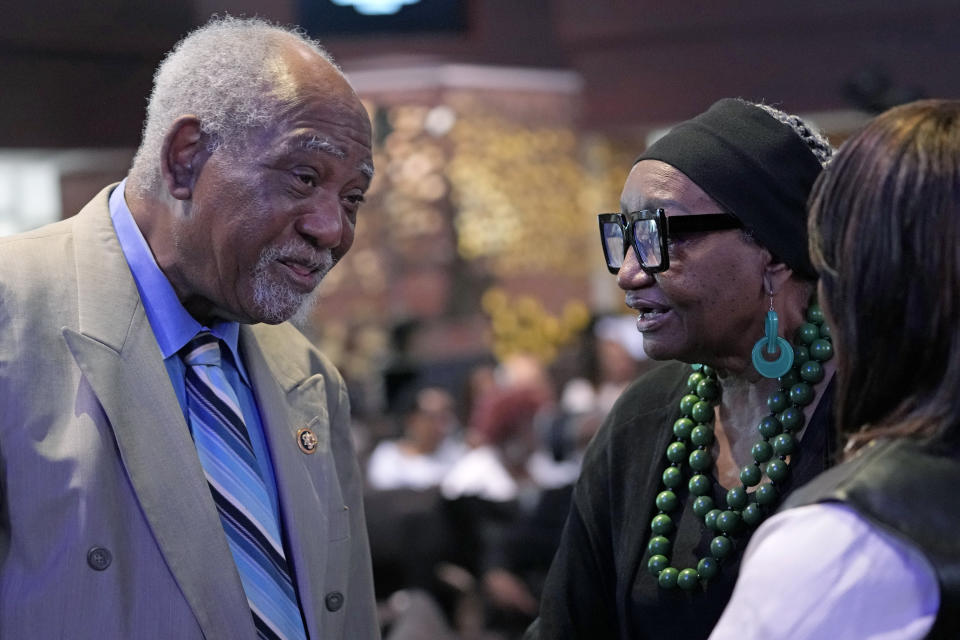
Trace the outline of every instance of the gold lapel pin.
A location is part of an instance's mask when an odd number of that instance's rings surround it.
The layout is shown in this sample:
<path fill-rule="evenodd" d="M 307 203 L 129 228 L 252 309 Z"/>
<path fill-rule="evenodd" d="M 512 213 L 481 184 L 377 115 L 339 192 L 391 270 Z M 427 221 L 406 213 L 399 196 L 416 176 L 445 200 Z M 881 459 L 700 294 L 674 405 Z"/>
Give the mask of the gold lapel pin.
<path fill-rule="evenodd" d="M 305 428 L 300 428 L 297 433 L 297 439 L 298 445 L 301 451 L 306 454 L 313 454 L 316 450 L 318 443 L 318 439 L 311 429 Z"/>

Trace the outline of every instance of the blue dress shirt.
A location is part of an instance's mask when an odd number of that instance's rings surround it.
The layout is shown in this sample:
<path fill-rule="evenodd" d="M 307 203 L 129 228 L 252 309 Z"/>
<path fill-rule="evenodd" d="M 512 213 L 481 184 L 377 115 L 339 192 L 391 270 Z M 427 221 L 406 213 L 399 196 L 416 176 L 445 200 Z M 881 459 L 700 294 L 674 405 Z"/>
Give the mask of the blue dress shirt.
<path fill-rule="evenodd" d="M 271 461 L 255 396 L 238 350 L 239 323 L 233 322 L 217 322 L 206 328 L 193 318 L 181 303 L 169 281 L 158 266 L 124 199 L 125 179 L 111 193 L 109 204 L 112 222 L 125 258 L 130 268 L 149 322 L 156 338 L 180 406 L 186 418 L 185 364 L 177 354 L 200 330 L 207 329 L 227 345 L 230 355 L 222 360 L 222 367 L 227 379 L 236 392 L 262 477 L 265 483 L 277 522 L 280 523 L 276 484 Z"/>

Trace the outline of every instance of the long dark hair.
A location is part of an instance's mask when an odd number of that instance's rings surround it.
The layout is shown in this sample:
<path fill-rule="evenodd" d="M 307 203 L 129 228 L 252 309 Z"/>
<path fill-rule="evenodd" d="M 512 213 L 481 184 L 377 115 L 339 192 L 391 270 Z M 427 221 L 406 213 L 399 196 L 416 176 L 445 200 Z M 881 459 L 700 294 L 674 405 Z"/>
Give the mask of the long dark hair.
<path fill-rule="evenodd" d="M 913 437 L 934 439 L 955 448 L 960 440 L 960 195 L 960 101 L 926 100 L 897 107 L 880 115 L 842 146 L 813 187 L 809 202 L 809 232 L 812 261 L 820 274 L 823 299 L 836 326 L 832 327 L 838 353 L 837 417 L 840 428 L 849 433 L 852 449 L 878 437 Z"/>

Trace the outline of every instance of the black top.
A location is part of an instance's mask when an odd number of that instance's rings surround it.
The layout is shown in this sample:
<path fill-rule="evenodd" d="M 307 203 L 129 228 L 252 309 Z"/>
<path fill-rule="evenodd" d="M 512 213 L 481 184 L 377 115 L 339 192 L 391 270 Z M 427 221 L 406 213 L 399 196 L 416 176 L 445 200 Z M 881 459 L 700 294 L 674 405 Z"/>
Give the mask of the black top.
<path fill-rule="evenodd" d="M 735 552 L 722 563 L 720 573 L 704 588 L 690 592 L 661 589 L 646 567 L 651 518 L 656 514 L 655 497 L 662 490 L 661 475 L 668 463 L 664 451 L 673 438 L 671 426 L 679 416 L 678 406 L 691 370 L 688 364 L 672 363 L 661 366 L 632 384 L 617 401 L 588 450 L 558 552 L 551 567 L 544 590 L 539 620 L 528 631 L 528 639 L 673 638 L 692 640 L 708 636 L 729 599 L 749 534 L 734 537 Z M 790 476 L 781 486 L 781 496 L 825 470 L 833 453 L 832 389 L 828 386 L 792 459 Z M 713 536 L 692 511 L 685 482 L 675 491 L 683 506 L 682 515 L 671 515 L 677 525 L 670 565 L 678 568 L 695 567 L 699 558 L 708 555 L 709 543 Z M 725 505 L 725 490 L 714 480 L 714 500 Z"/>
<path fill-rule="evenodd" d="M 932 445 L 911 440 L 896 440 L 873 444 L 855 458 L 824 473 L 790 497 L 784 509 L 818 502 L 833 501 L 848 504 L 861 516 L 876 526 L 896 536 L 922 551 L 937 572 L 941 600 L 936 622 L 927 639 L 954 639 L 960 636 L 960 501 L 960 460 L 956 451 L 941 450 Z"/>

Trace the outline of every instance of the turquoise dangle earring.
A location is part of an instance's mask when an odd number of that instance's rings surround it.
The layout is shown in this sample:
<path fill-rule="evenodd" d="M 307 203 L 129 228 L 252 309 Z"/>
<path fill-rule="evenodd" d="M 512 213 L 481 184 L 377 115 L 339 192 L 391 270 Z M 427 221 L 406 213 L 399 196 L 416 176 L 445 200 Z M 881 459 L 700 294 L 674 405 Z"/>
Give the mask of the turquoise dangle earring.
<path fill-rule="evenodd" d="M 778 317 L 773 304 L 773 290 L 769 291 L 770 299 L 770 308 L 766 315 L 765 322 L 765 337 L 760 339 L 754 346 L 752 352 L 752 362 L 755 369 L 763 376 L 767 378 L 778 378 L 789 372 L 794 360 L 794 352 L 789 342 L 785 338 L 778 336 Z M 767 355 L 772 356 L 777 353 L 779 347 L 780 355 L 773 361 L 766 359 L 762 353 L 764 350 Z"/>

